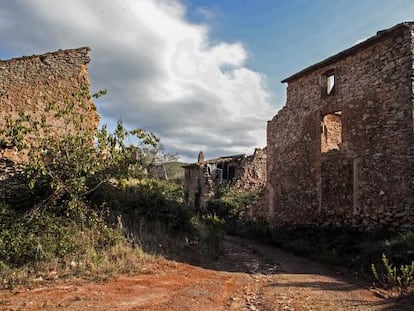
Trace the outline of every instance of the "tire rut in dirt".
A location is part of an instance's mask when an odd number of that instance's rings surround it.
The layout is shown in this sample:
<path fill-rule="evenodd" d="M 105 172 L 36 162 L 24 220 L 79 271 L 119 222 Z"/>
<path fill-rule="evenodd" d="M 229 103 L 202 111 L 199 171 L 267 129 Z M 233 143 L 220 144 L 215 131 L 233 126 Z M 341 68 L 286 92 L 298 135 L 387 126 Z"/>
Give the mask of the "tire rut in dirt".
<path fill-rule="evenodd" d="M 248 281 L 236 294 L 231 297 L 228 303 L 225 307 L 225 310 L 236 310 L 241 311 L 246 310 L 250 311 L 257 310 L 262 310 L 263 304 L 263 299 L 262 288 L 270 283 L 270 275 L 276 272 L 277 267 L 270 258 L 267 258 L 256 251 L 256 249 L 244 243 L 240 239 L 226 235 L 222 245 L 222 253 L 212 268 L 218 270 L 230 272 L 235 272 L 246 273 L 250 275 Z"/>
<path fill-rule="evenodd" d="M 232 272 L 242 272 L 250 274 L 262 274 L 267 275 L 275 273 L 277 267 L 271 259 L 265 257 L 253 248 L 240 242 L 237 239 L 230 236 L 226 236 L 222 245 L 222 252 L 217 261 L 213 264 L 211 268 L 218 270 Z"/>

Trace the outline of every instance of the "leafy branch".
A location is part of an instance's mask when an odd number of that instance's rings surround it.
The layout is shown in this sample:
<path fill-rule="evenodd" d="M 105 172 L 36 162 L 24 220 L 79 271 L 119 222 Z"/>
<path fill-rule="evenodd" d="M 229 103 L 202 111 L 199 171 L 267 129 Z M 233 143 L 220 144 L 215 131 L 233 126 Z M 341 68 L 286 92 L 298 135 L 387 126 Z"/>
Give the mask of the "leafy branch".
<path fill-rule="evenodd" d="M 7 117 L 5 126 L 0 130 L 1 148 L 13 148 L 22 154 L 25 161 L 25 169 L 23 173 L 29 187 L 33 188 L 39 184 L 47 186 L 51 191 L 44 191 L 55 201 L 68 196 L 72 199 L 83 197 L 95 191 L 110 179 L 127 175 L 131 165 L 137 165 L 144 175 L 143 156 L 147 153 L 143 150 L 159 150 L 160 142 L 159 138 L 153 133 L 140 129 L 127 130 L 121 121 L 118 121 L 115 131 L 111 134 L 105 125 L 99 130 L 95 130 L 93 124 L 88 124 L 79 109 L 86 109 L 90 98 L 84 89 L 71 93 L 71 97 L 59 103 L 50 103 L 36 120 L 26 113 L 20 113 L 17 118 Z M 125 144 L 129 137 L 135 137 L 139 143 L 140 147 Z M 51 116 L 60 127 L 52 127 L 47 121 Z M 96 98 L 106 93 L 105 89 L 92 96 Z"/>

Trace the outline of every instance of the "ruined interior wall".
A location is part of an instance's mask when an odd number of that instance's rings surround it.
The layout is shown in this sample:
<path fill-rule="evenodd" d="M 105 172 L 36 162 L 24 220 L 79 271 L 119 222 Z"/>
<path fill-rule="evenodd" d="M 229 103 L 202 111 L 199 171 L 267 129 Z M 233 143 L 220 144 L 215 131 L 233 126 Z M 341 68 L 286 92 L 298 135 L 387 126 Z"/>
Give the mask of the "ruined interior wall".
<path fill-rule="evenodd" d="M 342 119 L 340 115 L 332 114 L 328 114 L 322 117 L 321 124 L 321 152 L 327 152 L 330 150 L 339 150 L 340 146 L 342 142 Z"/>
<path fill-rule="evenodd" d="M 412 150 L 413 146 L 412 57 L 412 39 L 410 29 L 401 27 L 369 46 L 330 65 L 305 74 L 297 79 L 289 81 L 286 106 L 268 123 L 267 139 L 268 145 L 267 184 L 263 202 L 254 213 L 276 223 L 306 224 L 311 223 L 342 223 L 370 225 L 383 224 L 414 224 L 413 213 L 413 163 Z M 342 110 L 342 142 L 338 151 L 331 151 L 323 156 L 321 152 L 321 116 Z M 321 83 L 323 75 L 330 70 L 335 70 L 335 91 L 333 95 L 323 95 Z"/>
<path fill-rule="evenodd" d="M 160 164 L 156 165 L 151 165 L 148 169 L 148 176 L 151 176 L 149 177 L 154 178 L 162 180 L 168 180 L 168 176 L 166 168 L 163 164 Z"/>
<path fill-rule="evenodd" d="M 46 106 L 51 103 L 61 104 L 64 100 L 74 100 L 72 94 L 84 89 L 89 96 L 89 82 L 87 68 L 90 59 L 88 55 L 89 49 L 85 47 L 80 49 L 60 50 L 56 52 L 6 60 L 0 60 L 0 127 L 4 126 L 5 116 L 17 117 L 19 112 L 30 114 L 33 119 L 40 119 L 41 114 L 45 113 Z M 96 129 L 99 121 L 94 104 L 90 99 L 86 99 L 86 107 L 75 106 L 73 114 L 83 114 L 85 118 L 85 127 Z M 62 122 L 56 119 L 52 112 L 46 114 L 49 123 L 57 133 L 64 130 Z M 0 156 L 19 162 L 22 160 L 21 154 L 17 154 L 13 149 L 2 149 Z"/>
<path fill-rule="evenodd" d="M 190 167 L 185 167 L 184 184 L 185 201 L 186 201 L 188 205 L 194 208 L 196 205 L 196 199 L 198 195 L 199 191 L 199 167 L 195 165 L 194 165 Z"/>
<path fill-rule="evenodd" d="M 185 200 L 188 205 L 193 208 L 204 208 L 209 200 L 214 196 L 213 183 L 205 165 L 194 164 L 186 167 L 185 166 L 184 186 Z"/>

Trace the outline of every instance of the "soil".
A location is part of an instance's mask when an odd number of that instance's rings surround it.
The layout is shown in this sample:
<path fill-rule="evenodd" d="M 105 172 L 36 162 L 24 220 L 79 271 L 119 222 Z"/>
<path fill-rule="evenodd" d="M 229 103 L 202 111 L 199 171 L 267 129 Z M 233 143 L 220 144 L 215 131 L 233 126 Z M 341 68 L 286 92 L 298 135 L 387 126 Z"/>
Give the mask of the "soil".
<path fill-rule="evenodd" d="M 324 267 L 313 262 L 255 242 L 233 237 L 226 237 L 223 246 L 223 254 L 216 260 L 205 260 L 197 266 L 174 261 L 159 260 L 150 267 L 150 273 L 119 277 L 100 283 L 77 279 L 61 280 L 42 287 L 19 288 L 0 292 L 0 310 L 158 310 L 169 310 L 173 311 L 190 310 L 308 310 L 414 310 L 414 300 L 389 298 L 382 292 L 371 289 L 358 279 Z"/>

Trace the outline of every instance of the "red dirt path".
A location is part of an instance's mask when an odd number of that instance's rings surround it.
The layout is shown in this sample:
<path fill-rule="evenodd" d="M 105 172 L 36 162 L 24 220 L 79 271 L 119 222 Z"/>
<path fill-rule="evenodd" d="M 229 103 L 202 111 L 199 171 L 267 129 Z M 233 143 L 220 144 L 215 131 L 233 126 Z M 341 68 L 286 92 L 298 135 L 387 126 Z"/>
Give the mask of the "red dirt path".
<path fill-rule="evenodd" d="M 328 310 L 414 310 L 413 300 L 400 301 L 395 299 L 389 300 L 349 279 L 344 278 L 337 273 L 312 262 L 254 242 L 228 237 L 223 244 L 223 254 L 217 261 L 202 263 L 206 268 L 197 267 L 187 264 L 164 260 L 159 260 L 150 269 L 151 273 L 118 277 L 103 283 L 72 279 L 56 282 L 43 287 L 29 288 L 20 288 L 8 291 L 0 291 L 0 310 L 145 310 L 169 310 L 173 311 L 192 310 Z"/>

